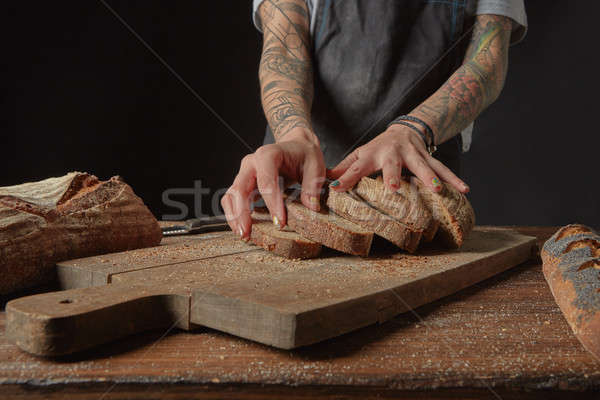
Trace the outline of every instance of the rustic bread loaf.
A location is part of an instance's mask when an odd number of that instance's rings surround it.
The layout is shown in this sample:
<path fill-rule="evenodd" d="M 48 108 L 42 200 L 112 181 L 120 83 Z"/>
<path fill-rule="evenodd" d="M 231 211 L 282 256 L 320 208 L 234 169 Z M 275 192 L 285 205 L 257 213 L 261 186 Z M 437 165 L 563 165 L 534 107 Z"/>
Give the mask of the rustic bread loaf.
<path fill-rule="evenodd" d="M 272 223 L 270 215 L 266 209 L 262 208 L 256 208 L 252 214 L 252 222 L 251 241 L 255 244 L 262 247 L 267 250 L 283 257 L 293 259 L 304 259 L 317 257 L 321 252 L 322 247 L 321 244 L 305 238 L 293 231 L 287 226 L 281 231 Z"/>
<path fill-rule="evenodd" d="M 289 227 L 304 237 L 329 247 L 345 253 L 362 256 L 367 256 L 370 250 L 373 236 L 373 233 L 350 221 L 336 215 L 332 212 L 323 204 L 320 212 L 316 212 L 307 208 L 297 200 L 286 200 L 287 216 L 287 223 Z"/>
<path fill-rule="evenodd" d="M 578 224 L 572 224 L 561 228 L 549 239 L 545 243 L 541 252 L 543 263 L 543 272 L 555 299 L 575 335 L 585 348 L 600 361 L 600 236 L 593 230 L 586 226 Z"/>
<path fill-rule="evenodd" d="M 86 173 L 72 172 L 65 176 L 32 183 L 0 188 L 0 277 L 0 295 L 39 284 L 52 277 L 55 263 L 59 261 L 156 245 L 160 243 L 162 235 L 158 222 L 139 197 L 118 176 L 102 182 L 92 175 Z"/>
<path fill-rule="evenodd" d="M 461 247 L 465 239 L 475 225 L 475 216 L 474 211 L 466 196 L 447 183 L 442 183 L 442 190 L 439 192 L 434 192 L 415 177 L 411 177 L 411 185 L 417 187 L 421 198 L 435 220 L 439 221 L 439 226 L 436 237 L 440 239 L 443 244 L 451 248 L 457 248 Z"/>
<path fill-rule="evenodd" d="M 338 215 L 353 222 L 370 231 L 386 239 L 399 247 L 413 253 L 417 249 L 421 236 L 421 231 L 414 231 L 394 218 L 386 214 L 375 209 L 353 193 L 353 191 L 345 192 L 340 192 L 330 191 L 327 198 L 327 207 Z"/>

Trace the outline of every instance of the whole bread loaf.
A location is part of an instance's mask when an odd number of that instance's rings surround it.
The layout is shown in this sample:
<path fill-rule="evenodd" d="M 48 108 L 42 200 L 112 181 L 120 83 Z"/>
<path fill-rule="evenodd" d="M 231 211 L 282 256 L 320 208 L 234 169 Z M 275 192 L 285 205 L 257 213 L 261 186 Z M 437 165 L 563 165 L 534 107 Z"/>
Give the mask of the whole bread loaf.
<path fill-rule="evenodd" d="M 414 231 L 394 218 L 374 208 L 354 194 L 353 191 L 345 192 L 341 192 L 329 191 L 327 199 L 327 206 L 338 215 L 349 220 L 397 245 L 397 246 L 410 252 L 414 252 L 418 247 L 421 236 L 421 231 Z"/>
<path fill-rule="evenodd" d="M 475 225 L 475 214 L 471 205 L 466 196 L 450 185 L 446 183 L 442 183 L 442 190 L 439 192 L 434 192 L 415 177 L 411 177 L 411 186 L 417 187 L 424 204 L 428 209 L 435 220 L 439 222 L 439 226 L 436 236 L 445 246 L 452 248 L 457 248 L 461 247 L 464 241 Z"/>
<path fill-rule="evenodd" d="M 252 222 L 251 241 L 255 244 L 264 248 L 264 249 L 286 258 L 295 259 L 304 259 L 317 257 L 321 252 L 322 248 L 321 244 L 305 238 L 293 231 L 287 226 L 280 230 L 272 223 L 268 210 L 261 208 L 256 208 L 252 214 Z"/>
<path fill-rule="evenodd" d="M 549 239 L 545 243 L 541 252 L 543 263 L 543 272 L 546 280 L 557 303 L 575 335 L 585 348 L 600 361 L 600 236 L 593 230 L 585 225 L 577 224 L 572 224 L 561 228 Z"/>
<path fill-rule="evenodd" d="M 373 236 L 373 233 L 350 221 L 338 216 L 332 212 L 323 204 L 319 213 L 307 208 L 297 200 L 286 200 L 287 216 L 287 223 L 289 227 L 302 236 L 311 240 L 342 252 L 354 255 L 365 256 L 369 254 Z"/>
<path fill-rule="evenodd" d="M 85 173 L 73 172 L 62 177 L 50 178 L 42 181 L 0 188 L 0 277 L 0 295 L 39 284 L 50 278 L 58 261 L 157 245 L 161 242 L 162 234 L 158 222 L 139 197 L 135 195 L 132 189 L 117 176 L 107 181 L 99 181 L 95 176 Z"/>

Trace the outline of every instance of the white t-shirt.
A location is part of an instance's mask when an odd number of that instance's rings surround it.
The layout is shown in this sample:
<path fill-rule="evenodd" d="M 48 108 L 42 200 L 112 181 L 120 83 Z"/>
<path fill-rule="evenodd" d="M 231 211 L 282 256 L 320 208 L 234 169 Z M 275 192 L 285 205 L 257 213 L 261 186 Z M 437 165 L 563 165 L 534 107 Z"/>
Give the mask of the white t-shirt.
<path fill-rule="evenodd" d="M 524 0 L 478 0 L 476 4 L 475 15 L 489 14 L 500 15 L 508 17 L 515 21 L 511 38 L 511 44 L 517 43 L 523 39 L 527 30 L 527 17 L 525 9 Z M 314 34 L 316 17 L 317 12 L 314 12 L 320 0 L 305 0 L 311 17 L 310 28 L 311 35 Z M 463 152 L 469 151 L 472 140 L 473 122 L 465 130 L 461 132 Z M 253 20 L 257 29 L 262 32 L 261 29 L 260 19 L 258 13 L 258 9 L 264 0 L 253 0 Z"/>

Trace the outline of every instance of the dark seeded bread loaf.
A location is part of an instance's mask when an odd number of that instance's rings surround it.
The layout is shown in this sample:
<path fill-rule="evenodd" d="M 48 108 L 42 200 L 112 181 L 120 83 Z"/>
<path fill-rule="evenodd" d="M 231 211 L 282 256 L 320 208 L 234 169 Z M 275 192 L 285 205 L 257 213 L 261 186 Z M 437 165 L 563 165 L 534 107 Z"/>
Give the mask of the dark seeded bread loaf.
<path fill-rule="evenodd" d="M 316 212 L 307 208 L 297 200 L 291 201 L 286 201 L 287 213 L 287 223 L 289 227 L 304 237 L 329 247 L 345 253 L 362 256 L 368 256 L 373 236 L 373 233 L 350 221 L 340 217 L 329 211 L 323 203 L 320 212 Z"/>
<path fill-rule="evenodd" d="M 321 252 L 322 246 L 318 243 L 303 237 L 286 226 L 283 230 L 279 230 L 271 221 L 270 215 L 266 209 L 255 209 L 252 215 L 253 225 L 252 223 L 251 241 L 255 244 L 262 247 L 267 250 L 283 257 L 293 259 L 304 259 L 317 257 Z"/>
<path fill-rule="evenodd" d="M 0 277 L 0 295 L 42 283 L 51 276 L 55 263 L 64 260 L 158 245 L 162 237 L 161 229 L 156 219 L 132 189 L 117 176 L 107 181 L 100 181 L 94 176 L 86 173 L 72 172 L 65 176 L 32 183 L 0 188 Z"/>
<path fill-rule="evenodd" d="M 397 245 L 397 246 L 410 252 L 414 252 L 417 248 L 421 237 L 421 232 L 412 230 L 395 219 L 377 210 L 355 195 L 352 191 L 346 192 L 340 192 L 330 191 L 327 200 L 327 204 L 330 209 L 340 216 L 351 221 Z"/>
<path fill-rule="evenodd" d="M 590 353 L 600 360 L 600 236 L 593 230 L 586 226 L 578 224 L 571 224 L 559 229 L 551 238 L 546 241 L 541 251 L 541 255 L 543 262 L 543 272 L 555 299 L 576 337 Z"/>
<path fill-rule="evenodd" d="M 437 236 L 444 245 L 451 248 L 456 248 L 461 247 L 465 239 L 475 225 L 475 216 L 474 211 L 470 203 L 466 197 L 452 186 L 446 183 L 442 183 L 442 190 L 436 193 L 427 187 L 416 177 L 411 177 L 411 184 L 417 187 L 424 203 L 431 213 L 434 219 L 439 222 L 439 227 L 437 231 Z"/>

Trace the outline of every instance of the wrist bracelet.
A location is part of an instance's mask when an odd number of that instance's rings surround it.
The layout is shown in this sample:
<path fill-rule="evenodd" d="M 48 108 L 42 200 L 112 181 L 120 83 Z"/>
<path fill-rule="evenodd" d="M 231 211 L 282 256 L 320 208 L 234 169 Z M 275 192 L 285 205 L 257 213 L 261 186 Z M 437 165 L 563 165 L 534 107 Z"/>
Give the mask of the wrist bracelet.
<path fill-rule="evenodd" d="M 409 115 L 403 115 L 395 119 L 398 120 L 402 120 L 409 121 L 417 123 L 422 126 L 425 130 L 430 139 L 429 143 L 431 144 L 429 145 L 434 145 L 435 137 L 433 131 L 429 125 L 421 119 L 420 118 Z"/>
<path fill-rule="evenodd" d="M 431 145 L 429 142 L 428 137 L 416 127 L 410 123 L 403 120 L 399 118 L 398 118 L 394 120 L 388 125 L 388 129 L 391 125 L 398 124 L 409 127 L 410 128 L 417 133 L 421 137 L 425 144 L 427 150 L 430 155 L 432 155 L 437 149 L 436 145 Z"/>

